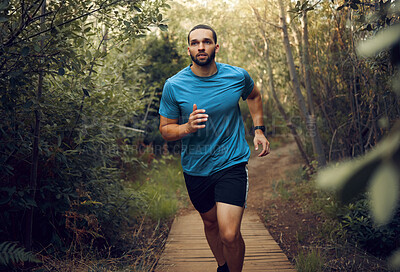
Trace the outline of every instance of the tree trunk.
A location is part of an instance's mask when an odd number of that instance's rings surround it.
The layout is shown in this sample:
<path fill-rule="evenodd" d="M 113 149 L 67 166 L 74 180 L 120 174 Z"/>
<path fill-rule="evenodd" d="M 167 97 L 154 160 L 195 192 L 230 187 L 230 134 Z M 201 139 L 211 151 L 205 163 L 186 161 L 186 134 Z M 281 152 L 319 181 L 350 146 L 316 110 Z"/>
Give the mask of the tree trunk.
<path fill-rule="evenodd" d="M 286 17 L 283 4 L 281 1 L 278 1 L 280 7 L 281 17 L 280 15 L 282 33 L 283 35 L 283 39 L 286 55 L 292 86 L 297 103 L 299 107 L 299 112 L 304 121 L 307 119 L 307 113 L 306 104 L 303 96 L 301 92 L 300 85 L 295 66 L 291 48 L 290 44 L 288 31 L 286 21 Z"/>
<path fill-rule="evenodd" d="M 319 135 L 316 132 L 317 125 L 314 117 L 308 112 L 305 101 L 303 95 L 301 91 L 300 85 L 295 66 L 290 44 L 286 21 L 286 15 L 284 9 L 284 4 L 282 1 L 278 1 L 280 8 L 280 16 L 281 24 L 284 46 L 286 53 L 287 61 L 289 69 L 289 72 L 295 97 L 297 101 L 301 117 L 305 121 L 309 136 L 312 142 L 314 154 L 318 155 L 317 156 L 318 162 L 320 166 L 324 166 L 326 163 L 324 153 L 317 153 L 322 151 L 316 148 L 319 144 L 318 145 L 318 140 L 320 141 Z M 302 51 L 305 51 L 304 47 Z"/>
<path fill-rule="evenodd" d="M 30 171 L 29 188 L 32 195 L 32 199 L 35 200 L 36 196 L 37 185 L 38 175 L 39 153 L 40 133 L 41 129 L 40 125 L 41 119 L 41 110 L 39 105 L 37 105 L 34 111 L 35 119 L 34 131 L 32 151 L 32 162 Z M 32 250 L 32 234 L 33 230 L 34 210 L 33 205 L 27 212 L 26 222 L 25 241 L 25 246 L 27 250 Z M 39 103 L 41 99 L 43 90 L 43 71 L 41 70 L 39 71 L 38 86 L 36 96 L 37 103 Z M 46 0 L 42 1 L 41 11 L 40 26 L 42 31 L 44 28 L 45 18 L 44 14 L 46 13 Z M 41 47 L 43 47 L 43 41 L 40 41 Z"/>
<path fill-rule="evenodd" d="M 259 23 L 259 27 L 264 43 L 264 54 L 259 53 L 260 57 L 265 56 L 266 66 L 269 82 L 269 87 L 272 93 L 275 102 L 280 113 L 284 119 L 288 128 L 290 129 L 293 136 L 300 152 L 301 156 L 302 156 L 307 167 L 313 172 L 313 168 L 308 157 L 300 137 L 297 132 L 296 128 L 291 121 L 289 117 L 285 111 L 279 99 L 275 89 L 274 77 L 273 76 L 272 67 L 270 59 L 270 55 L 269 42 L 263 26 L 263 23 L 260 15 L 258 11 L 255 7 L 252 7 L 255 14 L 257 18 Z M 258 51 L 256 46 L 253 44 L 256 51 Z"/>
<path fill-rule="evenodd" d="M 323 147 L 321 139 L 318 128 L 316 124 L 316 118 L 314 106 L 312 86 L 311 84 L 310 69 L 309 47 L 308 32 L 308 26 L 307 11 L 303 9 L 301 18 L 303 31 L 302 39 L 302 47 L 303 58 L 302 58 L 304 70 L 304 79 L 306 88 L 308 105 L 308 119 L 307 126 L 314 126 L 314 133 L 312 136 L 311 134 L 314 153 L 317 155 L 317 160 L 319 165 L 322 166 L 326 165 L 325 153 Z"/>
<path fill-rule="evenodd" d="M 301 30 L 297 28 L 296 24 L 292 24 L 290 28 L 291 32 L 292 32 L 292 36 L 294 40 L 294 48 L 295 48 L 300 60 L 298 63 L 298 68 L 299 80 L 300 86 L 301 86 L 305 87 L 304 70 L 304 62 L 302 59 L 304 55 L 303 52 L 303 38 Z"/>
<path fill-rule="evenodd" d="M 307 167 L 313 171 L 313 168 L 307 155 L 300 137 L 297 132 L 296 128 L 291 121 L 289 117 L 286 113 L 276 93 L 271 64 L 269 56 L 269 49 L 268 42 L 265 38 L 265 58 L 269 80 L 269 86 L 273 97 L 279 111 L 283 117 L 285 121 L 287 126 L 291 131 L 292 134 L 295 140 L 301 155 L 303 157 L 305 164 L 306 162 Z"/>

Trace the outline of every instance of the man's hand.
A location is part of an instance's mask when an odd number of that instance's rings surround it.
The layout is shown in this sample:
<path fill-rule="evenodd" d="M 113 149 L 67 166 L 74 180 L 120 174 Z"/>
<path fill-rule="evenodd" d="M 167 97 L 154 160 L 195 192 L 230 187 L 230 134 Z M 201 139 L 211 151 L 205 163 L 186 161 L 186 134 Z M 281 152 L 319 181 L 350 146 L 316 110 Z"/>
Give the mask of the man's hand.
<path fill-rule="evenodd" d="M 197 131 L 198 129 L 205 128 L 205 124 L 199 124 L 205 122 L 208 120 L 208 115 L 206 114 L 204 109 L 197 109 L 197 105 L 195 103 L 193 106 L 193 112 L 190 114 L 188 122 L 186 123 L 187 129 L 186 127 L 187 134 L 193 133 Z"/>
<path fill-rule="evenodd" d="M 269 142 L 263 133 L 264 132 L 257 132 L 256 130 L 255 134 L 254 141 L 255 150 L 257 151 L 258 149 L 258 145 L 260 145 L 261 144 L 263 148 L 262 152 L 258 155 L 258 157 L 262 157 L 268 155 L 270 152 L 270 144 Z"/>
<path fill-rule="evenodd" d="M 205 127 L 205 124 L 199 124 L 208 121 L 208 115 L 203 113 L 206 111 L 203 109 L 198 110 L 196 103 L 193 106 L 193 111 L 190 115 L 188 122 L 184 124 L 179 125 L 179 118 L 171 119 L 164 117 L 160 115 L 160 125 L 159 129 L 163 138 L 168 141 L 175 141 L 179 140 L 188 135 L 197 131 L 197 130 Z"/>

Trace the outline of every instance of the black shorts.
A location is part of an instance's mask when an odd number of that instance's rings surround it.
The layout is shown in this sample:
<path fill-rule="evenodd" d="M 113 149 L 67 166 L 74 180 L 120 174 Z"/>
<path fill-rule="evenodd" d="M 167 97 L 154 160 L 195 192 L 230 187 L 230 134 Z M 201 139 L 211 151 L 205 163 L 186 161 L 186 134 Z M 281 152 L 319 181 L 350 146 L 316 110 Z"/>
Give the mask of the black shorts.
<path fill-rule="evenodd" d="M 244 206 L 246 201 L 248 188 L 248 177 L 246 163 L 240 163 L 217 172 L 209 176 L 194 176 L 184 173 L 185 181 L 190 199 L 196 210 L 203 214 L 208 211 L 214 206 L 216 202 L 220 202 L 234 205 L 242 207 Z"/>

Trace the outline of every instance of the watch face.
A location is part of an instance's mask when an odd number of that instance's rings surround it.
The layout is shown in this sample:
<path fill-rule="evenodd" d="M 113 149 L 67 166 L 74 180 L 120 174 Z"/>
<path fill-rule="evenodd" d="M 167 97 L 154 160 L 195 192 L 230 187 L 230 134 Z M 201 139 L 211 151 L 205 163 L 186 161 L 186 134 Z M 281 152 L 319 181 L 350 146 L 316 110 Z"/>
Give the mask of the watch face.
<path fill-rule="evenodd" d="M 263 131 L 264 133 L 265 131 L 265 126 L 257 126 L 253 129 L 255 130 L 259 129 Z"/>

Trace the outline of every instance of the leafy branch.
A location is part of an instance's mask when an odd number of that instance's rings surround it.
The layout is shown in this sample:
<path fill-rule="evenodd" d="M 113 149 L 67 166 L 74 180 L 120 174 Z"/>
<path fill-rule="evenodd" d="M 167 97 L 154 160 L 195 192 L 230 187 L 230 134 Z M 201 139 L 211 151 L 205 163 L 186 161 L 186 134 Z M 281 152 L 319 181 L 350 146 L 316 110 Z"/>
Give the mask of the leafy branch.
<path fill-rule="evenodd" d="M 26 23 L 22 24 L 18 31 L 14 34 L 10 38 L 4 45 L 5 46 L 11 46 L 24 41 L 29 40 L 42 34 L 49 32 L 78 20 L 85 17 L 89 16 L 106 8 L 114 5 L 118 3 L 124 1 L 122 0 L 116 0 L 108 4 L 104 4 L 105 2 L 102 3 L 99 8 L 95 9 L 91 11 L 70 19 L 62 23 L 60 23 L 54 26 L 52 26 L 44 30 L 38 32 L 28 37 L 15 42 L 14 41 L 30 23 L 36 20 L 30 19 L 33 17 L 28 15 L 28 19 L 24 22 Z M 52 14 L 52 12 L 48 12 L 46 15 Z M 36 15 L 37 11 L 32 15 Z"/>
<path fill-rule="evenodd" d="M 73 132 L 75 128 L 78 124 L 80 119 L 83 111 L 84 101 L 86 96 L 90 96 L 89 92 L 87 89 L 83 88 L 83 95 L 81 100 L 81 104 L 79 110 L 79 112 L 76 118 L 74 125 L 71 130 L 68 137 L 68 142 L 70 142 L 72 137 Z M 89 74 L 87 78 L 90 78 L 92 74 L 94 66 L 96 60 L 96 56 L 94 56 L 92 62 L 91 61 L 91 66 L 89 70 Z M 101 47 L 103 43 L 106 39 L 108 34 L 108 32 L 106 31 L 103 36 L 98 46 L 97 51 L 100 50 Z"/>

